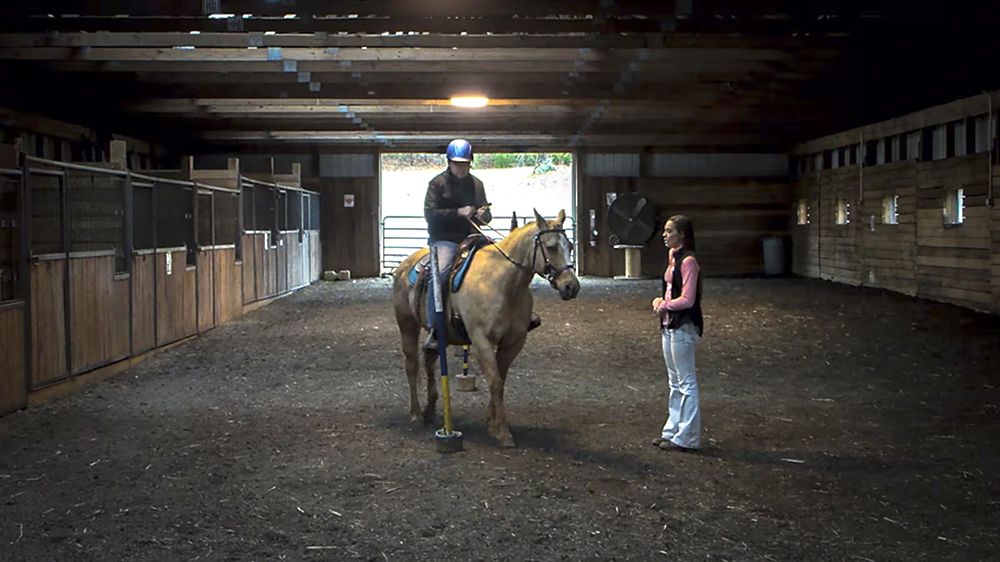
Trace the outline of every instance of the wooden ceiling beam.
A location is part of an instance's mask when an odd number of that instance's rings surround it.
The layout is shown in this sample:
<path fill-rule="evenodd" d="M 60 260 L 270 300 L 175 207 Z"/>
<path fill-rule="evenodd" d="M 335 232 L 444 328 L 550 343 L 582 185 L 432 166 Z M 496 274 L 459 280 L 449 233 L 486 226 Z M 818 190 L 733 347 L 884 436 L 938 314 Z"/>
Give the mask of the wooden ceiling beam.
<path fill-rule="evenodd" d="M 580 48 L 659 49 L 666 48 L 781 49 L 788 48 L 788 39 L 749 37 L 734 35 L 709 35 L 686 33 L 642 33 L 611 37 L 595 33 L 534 35 L 514 34 L 503 35 L 467 34 L 384 34 L 278 33 L 271 35 L 243 32 L 206 32 L 193 35 L 189 32 L 159 32 L 127 33 L 107 31 L 94 33 L 67 32 L 63 33 L 0 33 L 0 47 L 120 48 L 193 46 L 199 48 L 244 48 L 249 46 L 299 48 L 413 48 Z M 840 43 L 819 37 L 797 39 L 796 49 L 806 51 L 816 48 L 828 48 Z"/>
<path fill-rule="evenodd" d="M 519 18 L 507 16 L 474 18 L 381 17 L 290 19 L 271 18 L 231 19 L 210 19 L 203 17 L 160 17 L 152 18 L 130 17 L 37 17 L 0 19 L 0 32 L 92 32 L 114 31 L 132 33 L 159 32 L 181 32 L 224 33 L 235 27 L 237 31 L 247 32 L 355 34 L 360 33 L 380 35 L 384 33 L 420 34 L 427 33 L 450 34 L 560 34 L 599 33 L 611 36 L 627 33 L 657 33 L 674 30 L 677 26 L 673 19 L 620 19 L 597 21 L 585 18 L 563 19 Z"/>
<path fill-rule="evenodd" d="M 311 131 L 234 132 L 210 131 L 203 134 L 203 140 L 214 143 L 238 141 L 241 145 L 259 142 L 303 143 L 356 145 L 366 143 L 382 144 L 391 143 L 399 145 L 416 144 L 445 144 L 454 138 L 454 133 L 416 133 L 392 131 L 369 132 Z M 750 146 L 761 144 L 762 136 L 756 133 L 734 132 L 712 133 L 668 133 L 635 135 L 630 133 L 590 135 L 580 135 L 575 142 L 576 146 L 600 146 L 624 148 L 646 146 L 668 147 L 741 145 Z M 513 134 L 503 131 L 492 132 L 476 131 L 463 136 L 477 146 L 487 145 L 538 144 L 574 146 L 574 136 L 569 134 L 550 135 L 536 134 Z"/>
<path fill-rule="evenodd" d="M 497 61 L 489 63 L 489 73 L 557 73 L 569 77 L 594 73 L 625 72 L 635 75 L 661 75 L 665 79 L 672 77 L 677 81 L 695 79 L 721 81 L 745 81 L 770 78 L 780 71 L 785 80 L 808 80 L 816 77 L 816 71 L 799 70 L 793 65 L 785 65 L 785 70 L 764 62 L 727 63 L 695 62 L 673 63 L 652 63 L 648 62 L 616 64 L 590 62 L 579 64 L 570 61 L 560 62 Z M 283 73 L 282 61 L 224 62 L 127 62 L 59 61 L 44 63 L 46 69 L 61 72 L 145 72 L 168 73 Z M 423 73 L 441 74 L 446 73 L 464 74 L 484 71 L 484 63 L 472 61 L 434 62 L 363 61 L 346 64 L 326 61 L 302 61 L 296 63 L 296 72 Z"/>
<path fill-rule="evenodd" d="M 116 47 L 0 47 L 0 59 L 15 60 L 67 60 L 105 62 L 111 61 L 200 62 L 320 61 L 325 62 L 447 62 L 472 61 L 485 63 L 521 61 L 526 62 L 562 62 L 597 63 L 606 62 L 729 64 L 768 62 L 793 62 L 802 57 L 787 49 L 741 48 L 670 48 L 648 49 L 538 48 L 460 48 L 365 47 L 323 48 L 289 47 L 275 51 L 265 48 L 231 48 L 209 47 L 202 48 Z M 839 56 L 839 50 L 812 50 L 809 54 L 812 58 L 824 56 L 833 59 Z"/>
<path fill-rule="evenodd" d="M 599 16 L 660 15 L 674 15 L 674 2 L 665 0 L 631 0 L 624 2 L 597 0 L 507 0 L 501 3 L 471 2 L 414 2 L 406 0 L 382 0 L 378 3 L 362 0 L 339 0 L 335 2 L 320 0 L 288 0 L 281 2 L 270 0 L 219 0 L 218 9 L 223 13 L 248 14 L 280 18 L 291 13 L 301 17 L 330 15 L 386 17 L 392 16 L 429 17 L 497 17 L 502 16 L 537 17 L 553 15 Z M 205 15 L 204 5 L 201 0 L 58 0 L 36 0 L 21 7 L 14 11 L 20 14 L 88 14 L 108 16 L 124 15 L 148 17 L 160 16 L 193 17 Z"/>

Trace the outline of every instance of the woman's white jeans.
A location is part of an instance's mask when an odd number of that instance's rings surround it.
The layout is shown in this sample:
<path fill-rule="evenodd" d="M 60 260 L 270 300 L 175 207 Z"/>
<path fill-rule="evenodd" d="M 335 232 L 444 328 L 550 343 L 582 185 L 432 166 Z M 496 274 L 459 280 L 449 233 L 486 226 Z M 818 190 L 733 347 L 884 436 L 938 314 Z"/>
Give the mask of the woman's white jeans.
<path fill-rule="evenodd" d="M 694 325 L 689 323 L 675 329 L 662 329 L 662 347 L 669 378 L 668 418 L 662 430 L 662 437 L 684 448 L 699 448 L 701 438 L 701 427 L 698 386 L 695 367 L 695 347 L 700 338 Z"/>

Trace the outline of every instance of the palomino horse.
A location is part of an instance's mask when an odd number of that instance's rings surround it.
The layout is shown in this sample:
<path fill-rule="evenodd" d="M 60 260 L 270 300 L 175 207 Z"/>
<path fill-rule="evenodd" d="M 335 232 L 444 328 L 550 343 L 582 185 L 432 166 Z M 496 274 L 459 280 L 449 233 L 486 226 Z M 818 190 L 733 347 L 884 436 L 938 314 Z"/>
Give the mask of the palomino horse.
<path fill-rule="evenodd" d="M 475 357 L 489 382 L 490 398 L 485 415 L 489 433 L 505 447 L 514 446 L 504 405 L 504 387 L 509 367 L 525 343 L 533 302 L 529 285 L 535 274 L 545 277 L 565 301 L 575 298 L 580 290 L 580 283 L 574 272 L 571 257 L 572 246 L 562 226 L 566 213 L 561 210 L 556 220 L 548 222 L 535 210 L 535 221 L 512 231 L 509 236 L 493 245 L 479 249 L 469 267 L 460 290 L 449 297 L 447 306 L 462 318 Z M 421 330 L 425 323 L 426 298 L 422 298 L 408 280 L 409 271 L 429 251 L 425 248 L 409 256 L 395 271 L 393 285 L 393 305 L 400 330 L 410 393 L 411 421 L 420 421 L 421 413 L 417 393 L 417 380 Z M 438 395 L 434 367 L 438 352 L 426 352 L 423 357 L 427 379 L 427 404 L 421 416 L 425 422 L 433 423 Z M 459 343 L 453 331 L 448 340 Z"/>

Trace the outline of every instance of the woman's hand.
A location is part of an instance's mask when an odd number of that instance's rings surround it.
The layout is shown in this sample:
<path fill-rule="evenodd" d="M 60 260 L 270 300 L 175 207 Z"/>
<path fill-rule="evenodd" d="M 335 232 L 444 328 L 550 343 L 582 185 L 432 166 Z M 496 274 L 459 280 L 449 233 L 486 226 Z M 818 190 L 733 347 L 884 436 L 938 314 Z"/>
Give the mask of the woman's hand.
<path fill-rule="evenodd" d="M 658 297 L 652 301 L 652 307 L 654 312 L 661 315 L 660 307 L 666 302 L 662 298 Z"/>

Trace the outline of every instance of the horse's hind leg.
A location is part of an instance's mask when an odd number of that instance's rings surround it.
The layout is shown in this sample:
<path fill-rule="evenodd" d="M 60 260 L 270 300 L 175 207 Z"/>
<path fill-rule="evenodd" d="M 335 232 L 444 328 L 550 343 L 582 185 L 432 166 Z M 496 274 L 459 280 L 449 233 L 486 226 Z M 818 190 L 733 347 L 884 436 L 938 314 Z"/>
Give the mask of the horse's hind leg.
<path fill-rule="evenodd" d="M 427 390 L 427 404 L 423 414 L 423 419 L 425 423 L 434 423 L 436 414 L 436 404 L 438 397 L 438 392 L 435 377 L 435 365 L 439 360 L 439 353 L 444 351 L 437 352 L 424 352 L 424 364 L 426 376 Z"/>
<path fill-rule="evenodd" d="M 402 343 L 402 348 L 405 360 L 405 369 L 409 386 L 410 396 L 410 412 L 411 422 L 419 422 L 421 415 L 417 391 L 417 379 L 419 371 L 419 341 L 420 329 L 419 325 L 410 315 L 401 314 L 397 309 L 397 321 L 399 325 Z"/>

